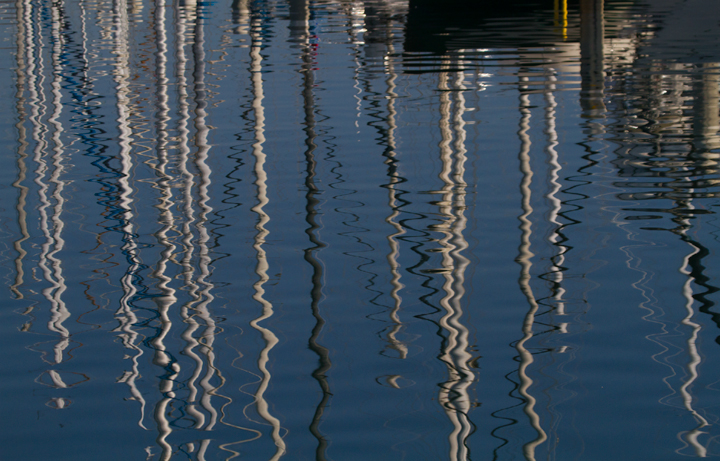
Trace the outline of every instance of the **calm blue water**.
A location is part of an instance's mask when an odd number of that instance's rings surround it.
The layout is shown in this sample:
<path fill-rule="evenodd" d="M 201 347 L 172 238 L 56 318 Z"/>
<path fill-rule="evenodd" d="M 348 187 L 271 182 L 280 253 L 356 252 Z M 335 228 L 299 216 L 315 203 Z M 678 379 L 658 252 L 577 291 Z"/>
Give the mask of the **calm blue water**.
<path fill-rule="evenodd" d="M 479 3 L 379 0 L 336 2 L 237 0 L 233 3 L 156 0 L 21 0 L 0 3 L 0 102 L 0 330 L 1 460 L 661 460 L 720 456 L 720 240 L 720 14 L 712 0 L 570 0 Z"/>

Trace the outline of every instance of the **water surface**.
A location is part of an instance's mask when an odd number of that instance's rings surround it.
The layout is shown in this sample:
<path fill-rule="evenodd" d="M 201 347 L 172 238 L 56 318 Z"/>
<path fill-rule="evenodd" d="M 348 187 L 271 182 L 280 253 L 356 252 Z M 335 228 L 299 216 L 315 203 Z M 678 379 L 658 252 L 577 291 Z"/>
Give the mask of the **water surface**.
<path fill-rule="evenodd" d="M 488 6 L 462 0 L 449 2 L 376 0 L 345 2 L 238 0 L 232 3 L 155 0 L 20 0 L 0 4 L 4 111 L 0 112 L 0 239 L 3 459 L 292 460 L 424 460 L 666 459 L 719 456 L 720 346 L 718 207 L 720 188 L 720 14 L 712 1 L 529 0 Z"/>

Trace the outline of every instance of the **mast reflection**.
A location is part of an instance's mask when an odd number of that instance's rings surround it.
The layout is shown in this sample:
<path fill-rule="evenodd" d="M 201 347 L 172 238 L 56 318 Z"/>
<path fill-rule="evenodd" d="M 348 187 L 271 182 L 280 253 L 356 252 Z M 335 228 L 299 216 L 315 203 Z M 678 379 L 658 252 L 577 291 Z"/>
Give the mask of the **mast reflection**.
<path fill-rule="evenodd" d="M 311 374 L 319 384 L 322 394 L 321 401 L 317 404 L 309 429 L 318 442 L 315 453 L 316 460 L 323 461 L 327 459 L 328 441 L 320 429 L 324 412 L 328 406 L 332 395 L 327 375 L 332 366 L 329 350 L 320 344 L 319 340 L 326 322 L 320 311 L 320 304 L 324 298 L 323 287 L 325 276 L 325 265 L 319 256 L 321 251 L 328 246 L 320 239 L 321 225 L 319 221 L 320 198 L 322 194 L 315 181 L 317 165 L 315 155 L 316 145 L 316 107 L 314 91 L 315 82 L 313 49 L 310 40 L 310 6 L 308 0 L 290 0 L 290 37 L 293 42 L 299 44 L 301 51 L 301 63 L 299 71 L 302 76 L 302 96 L 304 115 L 305 149 L 305 182 L 306 192 L 305 219 L 308 225 L 305 232 L 313 246 L 304 250 L 304 259 L 312 266 L 311 287 L 311 309 L 315 322 L 308 341 L 309 347 L 318 357 L 319 365 Z"/>
<path fill-rule="evenodd" d="M 123 290 L 119 308 L 115 315 L 120 325 L 112 331 L 121 331 L 120 337 L 125 348 L 131 350 L 132 369 L 124 373 L 116 382 L 127 384 L 130 389 L 131 399 L 137 401 L 140 405 L 139 427 L 146 429 L 144 422 L 146 401 L 137 385 L 137 381 L 140 377 L 140 359 L 144 352 L 139 343 L 143 338 L 135 326 L 140 322 L 131 303 L 137 294 L 136 281 L 141 267 L 133 222 L 133 188 L 131 183 L 133 164 L 131 155 L 133 138 L 129 120 L 131 114 L 129 81 L 130 77 L 129 62 L 127 0 L 113 0 L 113 12 L 115 19 L 115 52 L 117 57 L 115 73 L 117 110 L 120 139 L 121 176 L 118 181 L 120 188 L 119 206 L 121 213 L 123 240 L 122 253 L 130 264 L 120 282 Z"/>
<path fill-rule="evenodd" d="M 265 124 L 265 119 L 263 101 L 264 97 L 262 71 L 262 49 L 263 39 L 259 32 L 262 26 L 260 19 L 252 19 L 250 26 L 251 51 L 250 49 L 251 63 L 250 69 L 253 92 L 252 108 L 255 118 L 255 141 L 252 154 L 255 159 L 254 169 L 258 203 L 251 210 L 258 215 L 258 221 L 255 227 L 257 233 L 254 238 L 253 248 L 255 249 L 257 262 L 255 272 L 259 279 L 252 285 L 255 292 L 252 298 L 263 307 L 260 316 L 251 321 L 250 325 L 260 333 L 265 343 L 257 362 L 262 375 L 261 381 L 255 394 L 257 410 L 260 416 L 272 426 L 271 436 L 276 446 L 276 451 L 271 460 L 277 460 L 285 454 L 286 448 L 281 432 L 281 422 L 270 413 L 269 405 L 264 395 L 268 387 L 272 376 L 268 367 L 270 353 L 279 340 L 272 330 L 259 324 L 274 315 L 273 305 L 264 298 L 265 292 L 264 285 L 269 280 L 267 254 L 264 248 L 269 231 L 265 227 L 271 218 L 263 209 L 269 202 L 267 194 L 267 174 L 264 168 L 266 155 L 263 151 Z"/>
<path fill-rule="evenodd" d="M 463 235 L 467 221 L 465 215 L 465 189 L 467 185 L 464 178 L 466 156 L 465 141 L 466 135 L 463 115 L 466 110 L 463 92 L 465 88 L 465 75 L 462 71 L 453 74 L 455 102 L 450 100 L 449 72 L 441 72 L 439 76 L 440 104 L 440 128 L 442 139 L 439 145 L 442 164 L 440 178 L 444 184 L 439 193 L 441 198 L 438 202 L 440 213 L 445 219 L 443 223 L 432 227 L 445 236 L 440 240 L 442 261 L 443 290 L 446 294 L 439 302 L 445 312 L 438 323 L 448 333 L 439 358 L 448 366 L 448 379 L 441 387 L 438 398 L 453 426 L 453 430 L 448 438 L 450 447 L 449 459 L 466 461 L 468 457 L 467 439 L 475 428 L 468 415 L 472 406 L 468 390 L 475 377 L 470 367 L 472 356 L 469 352 L 469 331 L 462 321 L 463 313 L 462 301 L 465 293 L 464 274 L 470 260 L 462 254 L 468 245 Z"/>
<path fill-rule="evenodd" d="M 528 77 L 520 77 L 520 108 L 521 116 L 518 133 L 521 143 L 521 149 L 519 154 L 520 166 L 522 177 L 520 188 L 522 200 L 521 205 L 523 212 L 520 216 L 521 243 L 519 247 L 519 253 L 516 260 L 521 266 L 520 277 L 518 281 L 521 291 L 527 299 L 529 309 L 524 318 L 522 328 L 523 337 L 514 345 L 519 354 L 520 364 L 518 369 L 519 383 L 518 392 L 525 401 L 524 411 L 528 417 L 530 424 L 537 433 L 537 437 L 523 446 L 523 454 L 528 461 L 535 461 L 535 448 L 547 440 L 547 435 L 541 425 L 539 416 L 535 410 L 536 398 L 530 394 L 529 389 L 533 385 L 533 380 L 528 374 L 528 368 L 534 361 L 532 353 L 528 350 L 525 344 L 533 337 L 533 326 L 535 322 L 535 317 L 539 307 L 530 285 L 532 261 L 533 254 L 531 248 L 532 222 L 530 218 L 533 212 L 531 204 L 531 188 L 533 172 L 530 166 L 530 151 L 531 141 L 528 133 L 531 114 L 529 97 L 526 84 Z"/>
<path fill-rule="evenodd" d="M 19 300 L 24 297 L 20 289 L 24 281 L 24 266 L 23 261 L 28 252 L 23 248 L 23 244 L 29 237 L 26 206 L 29 188 L 23 184 L 27 175 L 27 168 L 26 164 L 28 143 L 26 126 L 27 114 L 25 107 L 25 86 L 29 78 L 28 71 L 29 65 L 27 55 L 26 42 L 31 26 L 28 8 L 29 0 L 17 0 L 15 5 L 17 26 L 16 43 L 17 52 L 16 57 L 17 62 L 16 69 L 16 90 L 15 97 L 18 120 L 15 126 L 18 133 L 18 142 L 17 165 L 18 174 L 12 186 L 18 189 L 18 197 L 15 206 L 17 213 L 18 226 L 21 237 L 13 241 L 13 247 L 17 255 L 15 259 L 15 278 L 10 289 Z M 26 331 L 29 325 L 22 327 Z M 29 308 L 26 315 L 33 309 Z"/>
<path fill-rule="evenodd" d="M 393 61 L 389 59 L 385 62 L 387 76 L 386 80 L 387 88 L 387 144 L 385 154 L 390 182 L 386 187 L 388 191 L 388 205 L 392 213 L 384 219 L 395 231 L 387 236 L 390 251 L 387 256 L 387 260 L 390 267 L 392 288 L 390 294 L 393 301 L 393 306 L 389 316 L 393 325 L 386 335 L 388 347 L 396 351 L 400 360 L 408 357 L 408 347 L 406 343 L 398 339 L 397 335 L 403 330 L 403 324 L 399 315 L 401 310 L 402 300 L 400 292 L 404 286 L 401 281 L 400 265 L 398 261 L 400 254 L 400 240 L 407 231 L 397 220 L 400 215 L 401 202 L 399 198 L 399 191 L 397 187 L 403 180 L 399 175 L 397 169 L 395 132 L 397 128 L 395 102 L 398 95 L 395 91 L 397 75 Z M 391 40 L 388 44 L 388 54 L 392 53 L 394 49 Z M 395 379 L 400 377 L 396 374 Z"/>

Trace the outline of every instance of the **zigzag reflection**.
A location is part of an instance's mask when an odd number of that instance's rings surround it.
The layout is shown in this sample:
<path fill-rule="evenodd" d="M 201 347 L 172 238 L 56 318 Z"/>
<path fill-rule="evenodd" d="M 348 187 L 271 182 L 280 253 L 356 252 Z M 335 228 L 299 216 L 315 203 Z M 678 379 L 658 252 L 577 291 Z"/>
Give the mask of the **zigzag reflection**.
<path fill-rule="evenodd" d="M 442 189 L 436 192 L 442 198 L 437 202 L 440 214 L 446 221 L 432 228 L 445 236 L 439 240 L 442 262 L 443 290 L 446 294 L 439 302 L 445 312 L 438 323 L 448 333 L 439 358 L 448 366 L 448 380 L 441 385 L 438 398 L 454 428 L 448 438 L 450 447 L 449 459 L 463 461 L 468 459 L 467 440 L 474 428 L 468 414 L 472 406 L 468 390 L 475 377 L 470 367 L 472 356 L 469 352 L 469 331 L 462 321 L 463 313 L 462 303 L 465 292 L 464 275 L 470 260 L 462 254 L 469 246 L 463 235 L 468 220 L 464 217 L 466 188 L 464 164 L 466 160 L 464 119 L 465 101 L 463 94 L 465 77 L 463 72 L 454 73 L 455 102 L 451 102 L 448 82 L 449 72 L 441 72 L 439 76 L 440 102 L 440 128 L 442 139 L 439 145 L 442 168 L 439 176 L 443 183 Z"/>
<path fill-rule="evenodd" d="M 304 258 L 312 267 L 311 286 L 311 309 L 315 322 L 308 343 L 309 348 L 318 356 L 319 366 L 311 373 L 320 386 L 322 396 L 316 407 L 310 426 L 311 433 L 317 440 L 315 455 L 317 461 L 325 461 L 327 457 L 328 440 L 320 429 L 325 411 L 329 404 L 332 395 L 327 375 L 332 366 L 329 351 L 319 340 L 326 322 L 321 313 L 320 305 L 324 297 L 323 290 L 325 275 L 325 266 L 320 257 L 320 252 L 327 246 L 320 238 L 321 223 L 319 221 L 321 192 L 315 180 L 317 172 L 316 147 L 316 106 L 314 90 L 315 82 L 314 62 L 310 40 L 310 29 L 309 25 L 310 7 L 308 0 L 291 0 L 290 5 L 290 39 L 301 46 L 301 64 L 299 70 L 302 76 L 302 94 L 303 98 L 305 142 L 306 148 L 305 153 L 306 173 L 304 183 L 307 189 L 305 210 L 308 227 L 305 231 L 312 246 L 304 250 Z"/>
<path fill-rule="evenodd" d="M 85 79 L 67 84 L 64 72 L 72 63 L 67 56 L 88 62 L 88 38 L 97 32 L 112 41 L 114 95 L 119 148 L 115 182 L 104 180 L 103 204 L 119 224 L 111 228 L 120 236 L 125 268 L 119 280 L 121 294 L 115 315 L 118 325 L 114 330 L 132 363 L 116 381 L 129 387 L 130 399 L 140 403 L 138 426 L 147 430 L 145 419 L 146 407 L 151 404 L 162 459 L 170 459 L 176 450 L 171 441 L 176 422 L 177 402 L 183 402 L 180 410 L 195 418 L 194 429 L 207 431 L 215 429 L 221 412 L 215 399 L 225 380 L 215 364 L 214 337 L 221 332 L 210 310 L 213 300 L 211 233 L 209 229 L 211 172 L 208 160 L 207 96 L 204 87 L 205 63 L 203 26 L 195 5 L 176 6 L 176 71 L 179 84 L 178 159 L 171 157 L 170 122 L 172 118 L 168 92 L 170 81 L 166 74 L 169 36 L 164 2 L 155 2 L 151 24 L 156 38 L 155 65 L 157 110 L 154 117 L 156 138 L 147 132 L 140 89 L 132 82 L 138 77 L 132 50 L 129 13 L 139 13 L 138 8 L 130 8 L 125 0 L 98 3 L 99 10 L 90 14 L 82 1 L 75 11 L 80 17 L 82 32 L 75 35 L 61 1 L 51 4 L 48 17 L 42 17 L 31 0 L 18 2 L 18 112 L 21 116 L 17 126 L 22 145 L 33 151 L 33 158 L 21 152 L 18 160 L 20 173 L 14 185 L 21 192 L 17 207 L 22 237 L 16 241 L 16 280 L 12 288 L 19 299 L 25 297 L 24 278 L 29 263 L 24 242 L 33 237 L 27 221 L 37 216 L 38 227 L 44 240 L 37 255 L 37 267 L 48 285 L 41 292 L 49 307 L 48 331 L 61 337 L 54 345 L 50 364 L 64 363 L 71 336 L 67 325 L 70 313 L 62 297 L 67 288 L 63 273 L 65 180 L 68 147 L 77 142 L 88 143 L 88 138 L 77 134 L 77 126 L 66 127 L 62 99 L 80 94 L 91 94 L 95 80 L 89 78 L 93 63 L 81 67 Z M 146 203 L 136 199 L 147 183 L 141 177 L 150 171 L 157 179 L 151 187 L 157 194 L 159 228 L 154 234 L 159 252 L 152 271 L 145 275 L 153 256 L 152 246 L 142 242 L 138 228 Z M 186 383 L 191 393 L 184 399 L 183 369 L 174 349 L 173 324 L 178 307 L 186 328 L 181 334 L 186 346 L 180 351 L 193 359 L 192 374 Z M 52 369 L 38 377 L 37 382 L 59 389 L 69 389 L 89 378 Z M 185 50 L 187 31 L 192 33 L 193 72 L 192 101 L 187 91 Z M 162 373 L 154 392 L 144 374 L 155 375 L 143 358 L 146 348 L 153 349 L 153 363 Z M 191 449 L 202 460 L 210 446 L 211 440 L 205 439 Z M 25 204 L 32 191 L 37 191 L 38 205 L 28 217 Z M 189 106 L 195 107 L 192 132 L 197 152 L 190 151 Z M 51 66 L 46 66 L 40 45 L 49 41 Z M 148 142 L 155 145 L 156 159 L 139 162 L 147 152 Z M 34 162 L 33 186 L 28 186 L 26 159 Z M 49 404 L 56 408 L 66 408 L 71 400 L 55 397 Z M 180 197 L 175 193 L 175 166 L 183 180 Z M 177 287 L 175 273 L 179 267 L 185 285 Z M 179 306 L 183 290 L 193 299 Z M 146 300 L 153 300 L 155 308 L 143 307 Z M 180 218 L 174 211 L 180 204 L 184 214 Z M 108 157 L 96 165 L 108 166 L 111 161 Z M 22 330 L 32 331 L 32 320 Z M 154 280 L 154 295 L 147 280 Z M 96 125 L 108 129 L 105 120 Z M 44 36 L 47 23 L 50 36 Z M 71 41 L 79 35 L 83 41 Z"/>
<path fill-rule="evenodd" d="M 16 206 L 22 237 L 13 243 L 17 252 L 15 282 L 11 288 L 18 298 L 24 298 L 24 260 L 28 253 L 23 247 L 23 242 L 30 239 L 35 226 L 28 221 L 35 217 L 33 212 L 29 217 L 25 207 L 33 187 L 37 193 L 37 225 L 42 243 L 36 245 L 40 250 L 38 254 L 30 253 L 31 258 L 37 257 L 37 267 L 46 285 L 40 290 L 48 308 L 47 329 L 50 335 L 59 337 L 52 347 L 52 353 L 42 352 L 42 359 L 56 367 L 66 360 L 71 334 L 65 323 L 71 315 L 62 296 L 67 289 L 61 259 L 58 254 L 64 249 L 63 226 L 63 214 L 65 199 L 63 192 L 66 182 L 63 178 L 64 171 L 62 134 L 63 128 L 58 120 L 62 112 L 59 89 L 62 76 L 58 71 L 60 47 L 59 40 L 58 10 L 62 4 L 54 5 L 51 10 L 54 21 L 48 38 L 44 32 L 41 19 L 44 12 L 29 1 L 17 3 L 18 24 L 18 91 L 17 98 L 19 121 L 17 125 L 20 140 L 19 175 L 14 184 L 21 192 Z M 87 380 L 73 378 L 71 373 L 61 370 L 50 369 L 43 372 L 35 381 L 59 389 L 66 389 Z M 34 312 L 35 302 L 23 313 L 34 318 L 22 326 L 21 331 L 34 333 L 33 320 L 45 312 Z M 29 170 L 25 162 L 30 159 L 26 151 L 32 146 L 33 155 L 31 161 L 35 164 L 33 186 L 24 185 Z M 57 409 L 66 408 L 71 400 L 54 396 L 47 404 Z M 46 68 L 45 40 L 52 44 L 48 57 L 50 64 Z M 30 135 L 31 141 L 27 141 L 27 121 L 31 126 Z M 34 280 L 41 281 L 33 267 L 31 271 Z M 32 347 L 42 350 L 44 345 L 41 341 Z M 24 96 L 25 88 L 28 94 L 27 102 Z"/>
<path fill-rule="evenodd" d="M 115 33 L 115 50 L 117 57 L 115 76 L 119 132 L 121 168 L 122 175 L 119 180 L 120 188 L 119 206 L 123 213 L 122 218 L 125 222 L 122 231 L 124 235 L 124 244 L 120 249 L 128 260 L 129 266 L 120 283 L 123 291 L 119 308 L 115 315 L 120 324 L 114 331 L 123 331 L 119 335 L 125 348 L 132 350 L 132 367 L 119 378 L 118 382 L 127 384 L 130 389 L 131 399 L 140 403 L 140 417 L 137 425 L 146 430 L 143 422 L 145 415 L 145 400 L 137 385 L 137 380 L 140 376 L 140 357 L 145 353 L 138 343 L 142 338 L 134 327 L 140 322 L 131 304 L 138 291 L 134 282 L 141 267 L 138 257 L 138 246 L 135 240 L 132 206 L 133 202 L 133 190 L 130 184 L 133 163 L 131 156 L 132 132 L 129 122 L 130 113 L 129 82 L 130 74 L 129 65 L 127 4 L 126 0 L 115 0 L 113 9 Z"/>
<path fill-rule="evenodd" d="M 655 227 L 651 230 L 669 230 L 690 246 L 690 252 L 683 259 L 679 271 L 685 278 L 681 288 L 685 314 L 677 323 L 666 320 L 669 312 L 663 306 L 663 299 L 656 296 L 650 281 L 662 274 L 642 260 L 643 247 L 650 247 L 628 223 L 618 221 L 618 227 L 624 229 L 631 244 L 623 248 L 628 257 L 627 265 L 642 274 L 634 286 L 646 300 L 639 305 L 648 313 L 642 318 L 655 326 L 655 332 L 646 338 L 656 344 L 659 350 L 652 358 L 669 369 L 663 381 L 669 390 L 668 394 L 659 400 L 662 404 L 685 410 L 694 422 L 694 427 L 677 434 L 682 446 L 675 451 L 679 454 L 704 457 L 717 455 L 714 445 L 713 426 L 717 424 L 718 417 L 705 402 L 706 394 L 699 384 L 702 380 L 700 369 L 703 363 L 703 354 L 699 346 L 703 328 L 694 306 L 698 302 L 698 312 L 709 314 L 715 325 L 720 325 L 711 308 L 715 303 L 706 296 L 717 291 L 705 274 L 704 258 L 710 253 L 690 232 L 698 232 L 693 221 L 704 214 L 712 213 L 701 201 L 715 196 L 718 155 L 714 150 L 720 147 L 718 112 L 720 106 L 718 64 L 708 63 L 693 67 L 680 63 L 667 65 L 668 76 L 660 68 L 656 86 L 650 89 L 648 98 L 658 101 L 657 107 L 648 107 L 641 116 L 660 125 L 650 133 L 652 142 L 632 139 L 640 133 L 613 133 L 618 146 L 616 163 L 621 179 L 630 176 L 637 178 L 630 182 L 618 182 L 625 190 L 619 197 L 644 205 L 626 209 L 632 212 L 625 219 L 631 221 L 661 218 L 661 214 L 669 214 L 673 228 Z M 670 207 L 653 207 L 642 202 L 670 199 Z M 685 139 L 689 122 L 692 121 L 692 139 Z M 704 292 L 696 292 L 693 286 L 704 288 Z M 639 193 L 631 191 L 641 187 L 646 189 Z M 683 342 L 675 341 L 674 336 L 682 338 Z M 687 355 L 686 361 L 676 359 Z"/>
<path fill-rule="evenodd" d="M 269 279 L 268 273 L 269 266 L 266 252 L 263 247 L 269 232 L 265 226 L 271 219 L 263 208 L 269 201 L 267 194 L 267 174 L 264 168 L 266 155 L 263 151 L 265 118 L 263 104 L 262 57 L 260 53 L 262 42 L 261 38 L 256 32 L 260 25 L 259 21 L 250 25 L 252 45 L 250 53 L 251 57 L 251 74 L 254 98 L 252 106 L 255 116 L 255 143 L 253 147 L 253 155 L 255 159 L 254 169 L 256 181 L 258 204 L 251 209 L 258 215 L 257 232 L 253 246 L 257 253 L 257 263 L 255 271 L 259 279 L 253 286 L 255 293 L 253 297 L 262 307 L 262 312 L 260 316 L 250 322 L 251 326 L 260 332 L 265 343 L 258 359 L 258 367 L 262 374 L 261 382 L 255 395 L 257 410 L 261 417 L 272 426 L 272 438 L 277 448 L 272 460 L 277 460 L 285 453 L 286 447 L 280 432 L 281 428 L 280 421 L 274 416 L 270 412 L 268 403 L 264 396 L 270 382 L 271 374 L 268 368 L 269 355 L 272 349 L 279 341 L 276 335 L 268 328 L 260 325 L 260 322 L 271 317 L 274 313 L 272 304 L 264 298 L 265 291 L 263 286 Z"/>
<path fill-rule="evenodd" d="M 17 298 L 22 299 L 23 295 L 20 289 L 24 280 L 24 272 L 23 260 L 28 252 L 23 248 L 23 244 L 29 237 L 27 219 L 26 204 L 29 188 L 23 184 L 26 178 L 27 172 L 26 160 L 28 156 L 27 152 L 28 144 L 26 127 L 27 111 L 25 107 L 25 88 L 28 78 L 28 62 L 26 46 L 26 36 L 31 33 L 27 18 L 29 2 L 22 0 L 18 0 L 15 5 L 17 26 L 16 45 L 17 50 L 16 55 L 16 111 L 18 115 L 18 121 L 15 126 L 18 133 L 18 144 L 17 163 L 18 175 L 12 186 L 18 189 L 18 198 L 15 206 L 18 219 L 18 226 L 21 236 L 13 242 L 13 247 L 17 255 L 14 262 L 16 275 L 11 290 Z M 31 325 L 26 324 L 23 328 L 25 332 Z"/>
<path fill-rule="evenodd" d="M 636 207 L 617 213 L 637 222 L 670 214 L 674 233 L 689 246 L 679 272 L 684 309 L 677 309 L 675 356 L 664 350 L 652 359 L 675 360 L 666 379 L 671 393 L 660 401 L 687 418 L 677 430 L 681 454 L 713 456 L 711 431 L 717 420 L 705 398 L 708 362 L 701 349 L 705 317 L 720 325 L 713 307 L 707 249 L 694 234 L 694 218 L 715 212 L 698 201 L 717 197 L 720 83 L 717 64 L 653 63 L 646 72 L 612 84 L 651 88 L 622 113 L 608 81 L 612 60 L 601 0 L 580 0 L 583 21 L 565 0 L 544 11 L 555 31 L 550 45 L 528 49 L 459 49 L 436 56 L 405 54 L 399 45 L 411 5 L 404 1 L 376 0 L 329 3 L 235 0 L 223 10 L 195 0 L 83 0 L 79 2 L 16 1 L 16 139 L 14 271 L 10 292 L 25 309 L 19 331 L 32 333 L 30 349 L 40 354 L 39 369 L 31 368 L 44 405 L 63 410 L 82 398 L 86 409 L 96 395 L 83 390 L 114 378 L 128 403 L 107 398 L 96 409 L 131 408 L 121 436 L 145 449 L 148 459 L 283 458 L 338 459 L 366 433 L 371 451 L 378 439 L 406 457 L 405 446 L 455 461 L 476 459 L 484 436 L 492 443 L 530 460 L 554 456 L 568 435 L 560 425 L 573 392 L 563 367 L 579 365 L 568 338 L 585 332 L 569 321 L 571 296 L 585 300 L 589 292 L 573 291 L 588 252 L 575 251 L 569 235 L 569 182 L 608 177 L 565 166 L 590 159 L 563 153 L 579 147 L 561 143 L 568 101 L 560 90 L 579 90 L 581 148 L 608 140 L 619 146 L 608 162 L 614 186 L 626 193 L 611 198 Z M 501 140 L 483 126 L 502 126 L 481 110 L 479 93 L 493 85 L 519 90 L 520 127 Z M 501 165 L 520 185 L 504 184 L 484 162 L 485 134 L 496 143 L 519 142 L 519 158 Z M 333 283 L 347 274 L 373 313 L 349 309 Z M 651 272 L 637 256 L 627 253 L 642 280 L 622 288 L 647 295 Z M 484 340 L 500 358 L 481 372 L 476 347 Z M 502 249 L 474 252 L 508 228 Z M 480 201 L 494 213 L 491 225 L 472 215 Z M 507 278 L 482 265 L 512 262 Z M 521 309 L 497 314 L 512 297 L 520 298 Z M 623 58 L 632 59 L 635 42 L 626 40 Z M 479 318 L 502 318 L 499 332 Z M 651 327 L 669 332 L 672 322 L 664 318 Z M 531 114 L 543 114 L 545 125 L 530 126 Z M 492 395 L 484 409 L 475 393 Z M 482 285 L 489 281 L 503 283 L 502 291 Z M 663 348 L 672 339 L 652 333 Z M 71 366 L 107 361 L 78 371 Z M 530 138 L 543 129 L 545 144 Z M 581 43 L 569 42 L 580 26 Z M 471 32 L 459 44 L 473 44 Z"/>

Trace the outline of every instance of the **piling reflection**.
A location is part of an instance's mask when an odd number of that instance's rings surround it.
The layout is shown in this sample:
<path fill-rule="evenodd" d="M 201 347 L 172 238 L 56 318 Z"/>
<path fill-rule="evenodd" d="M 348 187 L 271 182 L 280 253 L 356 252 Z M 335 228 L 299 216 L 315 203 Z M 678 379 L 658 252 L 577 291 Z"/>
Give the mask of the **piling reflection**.
<path fill-rule="evenodd" d="M 93 433 L 93 453 L 109 449 L 109 433 L 126 442 L 130 458 L 140 452 L 150 459 L 341 459 L 362 452 L 379 460 L 428 456 L 453 460 L 493 458 L 555 459 L 583 452 L 591 458 L 638 456 L 644 446 L 660 459 L 670 453 L 700 457 L 717 456 L 717 354 L 719 316 L 715 313 L 720 99 L 720 57 L 705 45 L 684 57 L 670 41 L 689 12 L 656 3 L 606 0 L 528 1 L 521 10 L 498 4 L 457 14 L 463 0 L 441 7 L 426 0 L 371 0 L 346 3 L 261 0 L 238 0 L 224 6 L 186 0 L 84 0 L 78 3 L 19 0 L 14 5 L 12 124 L 12 203 L 0 211 L 14 259 L 5 262 L 8 305 L 20 306 L 6 342 L 33 359 L 8 358 L 17 373 L 6 390 L 24 396 L 11 406 L 9 421 L 37 411 L 37 431 L 56 441 L 58 424 L 72 423 Z M 624 435 L 617 448 L 605 445 L 611 428 Z M 41 460 L 45 445 L 29 448 Z M 111 423 L 96 415 L 118 415 Z"/>

